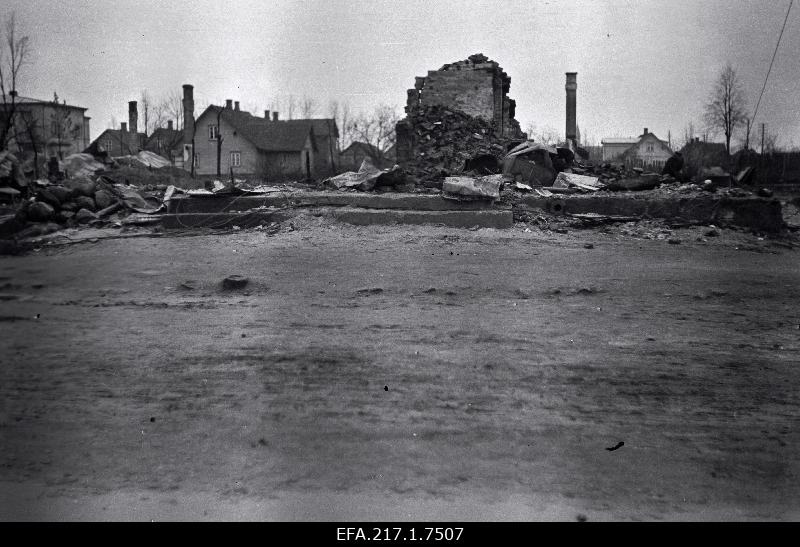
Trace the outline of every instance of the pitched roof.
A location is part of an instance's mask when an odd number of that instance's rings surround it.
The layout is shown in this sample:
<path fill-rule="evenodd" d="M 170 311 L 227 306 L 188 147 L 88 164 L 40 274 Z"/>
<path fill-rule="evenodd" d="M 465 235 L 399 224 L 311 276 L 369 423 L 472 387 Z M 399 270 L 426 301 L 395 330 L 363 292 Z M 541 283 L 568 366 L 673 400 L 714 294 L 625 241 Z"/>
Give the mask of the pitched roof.
<path fill-rule="evenodd" d="M 329 118 L 312 118 L 308 119 L 278 120 L 278 123 L 285 123 L 291 125 L 309 124 L 313 127 L 314 133 L 316 137 L 326 137 L 332 134 L 333 132 L 334 138 L 338 138 L 339 134 L 335 119 Z"/>
<path fill-rule="evenodd" d="M 184 131 L 166 128 L 157 128 L 147 139 L 146 146 L 150 146 L 152 143 L 156 143 L 160 139 L 164 144 L 173 145 L 182 144 Z"/>
<path fill-rule="evenodd" d="M 271 152 L 295 152 L 303 150 L 310 135 L 312 146 L 316 148 L 312 124 L 291 124 L 276 122 L 254 116 L 248 112 L 228 109 L 220 106 L 210 105 L 197 120 L 210 111 L 215 115 L 221 112 L 221 118 L 234 127 L 238 133 L 261 150 Z"/>
<path fill-rule="evenodd" d="M 97 137 L 93 140 L 87 148 L 82 151 L 85 153 L 98 154 L 101 147 L 104 151 L 107 138 L 111 137 L 115 143 L 119 143 L 120 145 L 129 146 L 129 132 L 123 132 L 119 129 L 106 129 Z M 139 148 L 144 148 L 147 137 L 145 133 L 138 133 L 139 141 Z"/>
<path fill-rule="evenodd" d="M 685 145 L 681 150 L 683 151 L 688 150 L 701 150 L 705 153 L 717 153 L 726 152 L 725 144 L 723 143 L 710 142 L 698 141 L 691 141 Z"/>
<path fill-rule="evenodd" d="M 606 138 L 601 140 L 601 144 L 630 144 L 630 145 L 638 143 L 640 139 L 638 138 Z"/>
<path fill-rule="evenodd" d="M 359 151 L 367 155 L 380 156 L 381 154 L 378 148 L 373 145 L 366 143 L 357 141 L 352 143 L 344 150 L 339 153 L 343 155 L 351 152 L 355 152 Z"/>

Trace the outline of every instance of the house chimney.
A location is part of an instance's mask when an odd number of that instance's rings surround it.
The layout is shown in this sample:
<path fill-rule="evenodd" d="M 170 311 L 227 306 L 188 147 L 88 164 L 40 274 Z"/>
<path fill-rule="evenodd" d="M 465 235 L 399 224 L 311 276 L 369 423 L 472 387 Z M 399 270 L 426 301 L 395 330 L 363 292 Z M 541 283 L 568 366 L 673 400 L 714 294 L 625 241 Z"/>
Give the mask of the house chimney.
<path fill-rule="evenodd" d="M 138 153 L 139 149 L 138 126 L 138 116 L 137 101 L 129 101 L 129 109 L 130 149 L 131 153 Z"/>
<path fill-rule="evenodd" d="M 136 133 L 138 132 L 138 116 L 137 101 L 129 101 L 129 125 L 131 132 Z"/>
<path fill-rule="evenodd" d="M 270 119 L 270 110 L 265 110 L 264 113 L 264 117 L 268 122 Z"/>
<path fill-rule="evenodd" d="M 273 121 L 278 121 L 279 119 L 279 114 L 278 112 L 274 112 L 272 113 L 273 119 Z"/>
<path fill-rule="evenodd" d="M 122 122 L 121 125 L 121 132 L 126 133 L 127 133 L 128 130 L 127 125 L 129 125 L 125 122 Z"/>
<path fill-rule="evenodd" d="M 232 108 L 232 104 L 234 102 L 230 99 L 227 99 L 225 108 L 229 110 L 233 109 Z"/>
<path fill-rule="evenodd" d="M 645 127 L 643 133 L 643 135 L 647 135 L 649 132 L 648 133 L 648 129 L 649 128 Z"/>
<path fill-rule="evenodd" d="M 184 135 L 184 144 L 191 144 L 195 129 L 193 90 L 193 86 L 189 84 L 183 84 L 183 95 Z"/>
<path fill-rule="evenodd" d="M 240 103 L 239 101 L 235 101 L 234 106 L 234 110 L 236 111 L 240 111 Z"/>
<path fill-rule="evenodd" d="M 173 122 L 172 120 L 168 120 L 168 130 L 172 131 L 173 129 Z"/>
<path fill-rule="evenodd" d="M 566 140 L 575 142 L 577 138 L 576 107 L 577 73 L 569 71 L 566 75 L 566 83 L 565 87 L 566 93 Z"/>

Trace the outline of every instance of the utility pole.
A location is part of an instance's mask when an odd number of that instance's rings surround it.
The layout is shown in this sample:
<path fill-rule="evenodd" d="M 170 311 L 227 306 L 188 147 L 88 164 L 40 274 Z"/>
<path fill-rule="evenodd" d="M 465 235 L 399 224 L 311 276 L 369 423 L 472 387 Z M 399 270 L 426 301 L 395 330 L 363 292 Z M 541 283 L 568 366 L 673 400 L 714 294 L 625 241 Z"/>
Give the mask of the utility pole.
<path fill-rule="evenodd" d="M 749 151 L 749 139 L 751 122 L 749 118 L 748 117 L 746 121 L 747 125 L 747 130 L 745 148 L 746 151 Z"/>
<path fill-rule="evenodd" d="M 761 123 L 761 153 L 763 156 L 764 152 L 764 143 L 765 127 L 765 123 Z"/>

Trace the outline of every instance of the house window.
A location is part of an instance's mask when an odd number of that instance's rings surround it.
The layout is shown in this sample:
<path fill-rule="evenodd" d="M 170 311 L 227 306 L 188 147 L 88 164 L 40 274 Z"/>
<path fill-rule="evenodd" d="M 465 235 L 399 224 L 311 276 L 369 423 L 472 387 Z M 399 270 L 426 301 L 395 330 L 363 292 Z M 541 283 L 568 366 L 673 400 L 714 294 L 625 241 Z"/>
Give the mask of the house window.
<path fill-rule="evenodd" d="M 105 140 L 105 142 L 104 147 L 107 152 L 111 152 L 113 148 L 113 139 L 109 138 Z"/>
<path fill-rule="evenodd" d="M 157 138 L 157 147 L 160 151 L 163 147 L 163 139 L 161 138 Z"/>
<path fill-rule="evenodd" d="M 651 153 L 654 152 L 654 144 L 650 143 L 649 142 L 646 146 L 646 148 L 647 152 Z"/>
<path fill-rule="evenodd" d="M 209 140 L 217 140 L 219 133 L 218 126 L 216 125 L 210 125 L 208 126 L 209 130 Z"/>
<path fill-rule="evenodd" d="M 240 167 L 241 165 L 241 156 L 240 152 L 236 151 L 232 151 L 230 154 L 230 163 L 231 167 Z"/>

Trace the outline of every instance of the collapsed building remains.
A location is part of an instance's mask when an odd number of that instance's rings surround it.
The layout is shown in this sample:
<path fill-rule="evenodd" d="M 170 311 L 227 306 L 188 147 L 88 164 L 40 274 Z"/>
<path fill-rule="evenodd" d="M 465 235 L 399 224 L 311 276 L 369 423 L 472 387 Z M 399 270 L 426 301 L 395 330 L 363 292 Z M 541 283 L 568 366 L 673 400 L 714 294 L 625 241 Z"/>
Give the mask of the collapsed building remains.
<path fill-rule="evenodd" d="M 405 110 L 407 117 L 397 124 L 397 163 L 406 168 L 422 167 L 425 172 L 421 174 L 422 178 L 440 178 L 445 173 L 434 173 L 438 170 L 450 172 L 455 168 L 463 168 L 465 159 L 478 151 L 501 158 L 506 150 L 505 143 L 525 138 L 515 117 L 516 102 L 508 97 L 510 78 L 499 65 L 482 54 L 475 54 L 465 60 L 445 65 L 437 71 L 429 71 L 427 77 L 417 77 L 414 89 L 408 90 L 408 98 Z"/>

